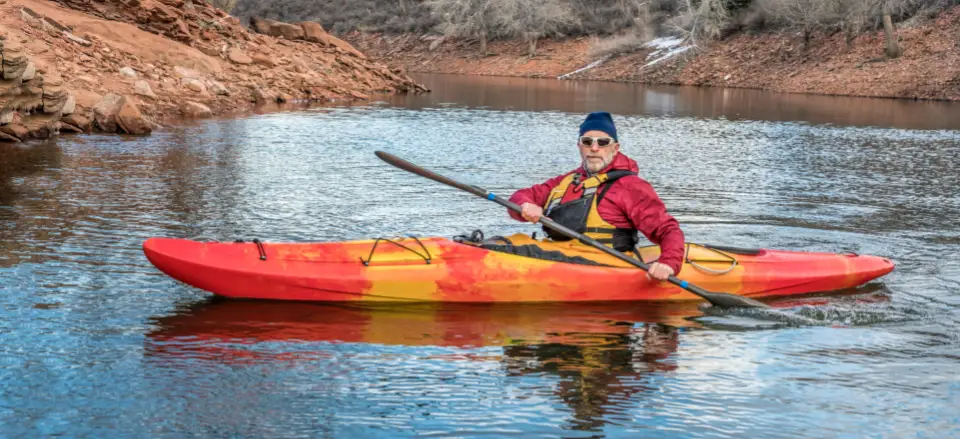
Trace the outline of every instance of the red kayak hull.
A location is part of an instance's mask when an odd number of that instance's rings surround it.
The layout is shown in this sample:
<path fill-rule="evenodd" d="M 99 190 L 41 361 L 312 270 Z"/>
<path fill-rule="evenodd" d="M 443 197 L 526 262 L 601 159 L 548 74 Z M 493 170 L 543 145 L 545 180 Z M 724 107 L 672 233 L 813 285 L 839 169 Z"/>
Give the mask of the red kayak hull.
<path fill-rule="evenodd" d="M 395 240 L 391 242 L 374 240 L 322 243 L 208 243 L 182 239 L 152 238 L 143 243 L 144 254 L 159 270 L 182 282 L 224 297 L 308 301 L 435 302 L 572 302 L 595 301 L 684 301 L 701 299 L 669 283 L 649 280 L 644 272 L 581 244 L 534 241 L 522 234 L 509 237 L 516 245 L 531 244 L 572 257 L 579 256 L 604 265 L 589 265 L 545 260 L 485 249 L 440 238 Z M 888 259 L 864 255 L 763 250 L 737 253 L 688 243 L 685 263 L 678 277 L 708 290 L 736 294 L 754 298 L 795 295 L 844 289 L 858 286 L 893 271 L 895 265 Z M 655 260 L 660 250 L 653 246 L 641 249 L 644 260 Z"/>

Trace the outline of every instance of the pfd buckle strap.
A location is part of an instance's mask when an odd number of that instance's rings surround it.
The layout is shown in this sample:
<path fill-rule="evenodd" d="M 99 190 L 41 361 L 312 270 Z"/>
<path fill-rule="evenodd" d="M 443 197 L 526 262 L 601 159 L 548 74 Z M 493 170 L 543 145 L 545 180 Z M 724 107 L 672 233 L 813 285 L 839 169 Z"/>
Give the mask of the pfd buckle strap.
<path fill-rule="evenodd" d="M 360 260 L 364 266 L 369 266 L 378 245 L 381 241 L 390 243 L 409 251 L 424 259 L 425 263 L 429 265 L 431 263 L 432 257 L 429 252 L 429 251 L 421 241 L 416 236 L 410 235 L 406 235 L 411 238 L 414 239 L 426 255 L 401 243 L 388 238 L 377 237 L 366 260 L 364 260 L 361 255 Z"/>

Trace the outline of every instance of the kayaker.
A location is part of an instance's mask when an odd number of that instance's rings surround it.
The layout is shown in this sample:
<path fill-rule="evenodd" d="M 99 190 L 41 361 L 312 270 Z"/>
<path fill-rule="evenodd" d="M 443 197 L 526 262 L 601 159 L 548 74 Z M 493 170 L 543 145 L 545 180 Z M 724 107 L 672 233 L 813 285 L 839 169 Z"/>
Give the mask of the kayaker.
<path fill-rule="evenodd" d="M 522 213 L 509 212 L 512 218 L 537 223 L 544 214 L 556 222 L 591 237 L 620 251 L 631 251 L 639 243 L 638 232 L 661 247 L 661 254 L 657 261 L 650 264 L 649 277 L 660 280 L 679 273 L 683 261 L 685 239 L 677 221 L 667 213 L 665 206 L 650 184 L 637 175 L 639 169 L 637 162 L 621 153 L 614 121 L 609 112 L 595 112 L 589 114 L 580 126 L 578 144 L 582 165 L 574 170 L 528 188 L 519 190 L 509 200 L 521 206 Z M 549 238 L 558 241 L 570 239 L 544 227 Z"/>

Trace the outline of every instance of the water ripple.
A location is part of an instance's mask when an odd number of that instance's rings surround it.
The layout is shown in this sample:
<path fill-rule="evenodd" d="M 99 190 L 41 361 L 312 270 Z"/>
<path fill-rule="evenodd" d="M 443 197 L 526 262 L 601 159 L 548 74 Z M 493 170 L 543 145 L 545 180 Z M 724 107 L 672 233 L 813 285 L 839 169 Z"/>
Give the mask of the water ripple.
<path fill-rule="evenodd" d="M 717 117 L 705 93 L 565 82 L 530 91 L 539 98 L 518 103 L 511 93 L 456 85 L 432 96 L 390 98 L 379 104 L 322 108 L 172 128 L 147 138 L 84 136 L 24 147 L 0 145 L 0 420 L 6 436 L 133 437 L 769 437 L 776 438 L 957 436 L 960 387 L 954 372 L 960 362 L 960 251 L 960 197 L 955 196 L 960 140 L 956 131 L 891 128 L 883 122 L 838 126 L 842 110 L 804 122 L 783 121 L 796 114 L 789 104 L 774 112 L 746 105 L 738 117 Z M 608 93 L 610 105 L 624 110 L 617 120 L 626 153 L 640 160 L 642 176 L 654 184 L 691 241 L 740 246 L 876 254 L 896 260 L 898 269 L 881 280 L 851 291 L 776 301 L 779 312 L 798 321 L 776 322 L 743 313 L 716 313 L 685 305 L 614 304 L 469 307 L 422 305 L 400 309 L 214 300 L 159 273 L 142 257 L 141 242 L 152 235 L 215 240 L 325 241 L 400 235 L 449 236 L 480 228 L 489 234 L 537 231 L 537 226 L 515 222 L 491 204 L 385 165 L 372 152 L 384 150 L 503 195 L 578 166 L 573 140 L 585 107 Z M 943 124 L 936 114 L 952 114 L 947 106 L 909 106 L 929 119 L 914 125 Z M 829 108 L 790 95 L 782 98 L 801 108 Z"/>

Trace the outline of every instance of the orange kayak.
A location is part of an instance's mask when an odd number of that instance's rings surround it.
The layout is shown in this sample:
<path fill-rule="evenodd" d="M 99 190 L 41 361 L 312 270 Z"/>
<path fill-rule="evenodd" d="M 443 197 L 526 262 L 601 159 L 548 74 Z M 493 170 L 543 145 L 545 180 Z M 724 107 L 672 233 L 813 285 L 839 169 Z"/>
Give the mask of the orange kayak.
<path fill-rule="evenodd" d="M 443 238 L 380 239 L 322 243 L 202 242 L 182 239 L 152 238 L 143 243 L 144 254 L 159 270 L 182 282 L 224 297 L 299 301 L 446 302 L 562 302 L 607 301 L 688 301 L 701 299 L 669 283 L 650 280 L 643 271 L 575 241 L 561 242 L 535 240 L 525 235 L 512 235 L 496 250 Z M 865 255 L 723 248 L 690 243 L 686 245 L 685 264 L 677 277 L 711 291 L 731 293 L 755 298 L 824 292 L 855 287 L 893 271 L 894 263 L 884 258 Z M 639 254 L 648 263 L 660 255 L 658 246 L 640 247 Z M 537 250 L 532 258 L 528 249 Z M 542 259 L 542 254 L 556 260 Z"/>

